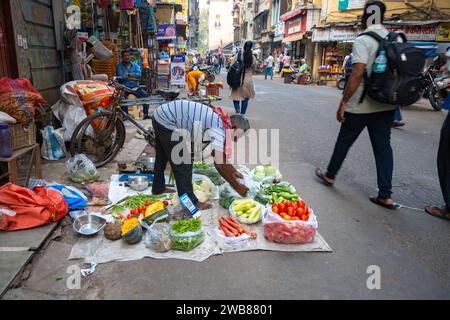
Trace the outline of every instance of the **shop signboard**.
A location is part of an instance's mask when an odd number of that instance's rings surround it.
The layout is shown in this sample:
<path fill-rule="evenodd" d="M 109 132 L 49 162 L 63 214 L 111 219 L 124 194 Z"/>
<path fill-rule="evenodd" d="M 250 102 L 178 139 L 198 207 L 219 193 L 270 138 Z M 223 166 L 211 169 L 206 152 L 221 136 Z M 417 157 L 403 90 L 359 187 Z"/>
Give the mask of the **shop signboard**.
<path fill-rule="evenodd" d="M 299 17 L 294 19 L 293 19 L 286 22 L 287 26 L 287 35 L 290 35 L 296 33 L 301 32 L 301 17 Z"/>
<path fill-rule="evenodd" d="M 283 39 L 285 32 L 285 22 L 281 22 L 281 20 L 275 27 L 274 36 L 274 40 L 272 41 L 276 42 L 280 41 Z"/>
<path fill-rule="evenodd" d="M 176 39 L 176 25 L 174 24 L 160 24 L 158 25 L 157 38 L 159 40 Z"/>
<path fill-rule="evenodd" d="M 174 55 L 176 56 L 171 56 L 171 64 L 170 68 L 171 80 L 171 85 L 185 85 L 186 77 L 185 56 L 183 55 Z"/>
<path fill-rule="evenodd" d="M 435 41 L 437 32 L 437 24 L 429 24 L 427 25 L 405 25 L 401 26 L 395 25 L 387 25 L 386 27 L 389 31 L 402 32 L 406 35 L 408 41 Z"/>
<path fill-rule="evenodd" d="M 340 10 L 344 10 L 359 9 L 364 8 L 365 2 L 367 1 L 363 0 L 339 0 L 339 4 L 338 9 Z"/>
<path fill-rule="evenodd" d="M 450 41 L 450 22 L 441 22 L 439 26 L 438 32 L 436 37 L 436 41 L 441 42 L 446 42 Z"/>
<path fill-rule="evenodd" d="M 330 29 L 326 28 L 328 29 L 314 29 L 312 35 L 312 42 L 326 42 L 330 41 Z"/>
<path fill-rule="evenodd" d="M 359 32 L 359 30 L 352 28 L 331 28 L 330 33 L 330 41 L 354 41 L 356 38 Z"/>

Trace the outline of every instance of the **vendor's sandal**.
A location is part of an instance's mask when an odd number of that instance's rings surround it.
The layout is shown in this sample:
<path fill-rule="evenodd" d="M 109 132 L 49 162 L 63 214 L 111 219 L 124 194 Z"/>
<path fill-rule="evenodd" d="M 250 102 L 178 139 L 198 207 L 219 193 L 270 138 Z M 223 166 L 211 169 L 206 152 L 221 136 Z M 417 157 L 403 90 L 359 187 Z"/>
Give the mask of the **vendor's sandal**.
<path fill-rule="evenodd" d="M 213 207 L 212 204 L 203 202 L 198 202 L 197 204 L 197 208 L 200 210 L 207 210 L 212 208 Z"/>
<path fill-rule="evenodd" d="M 327 186 L 333 186 L 333 183 L 328 181 L 325 175 L 321 170 L 320 168 L 316 168 L 315 173 L 318 178 L 322 180 L 320 181 L 325 184 Z"/>
<path fill-rule="evenodd" d="M 437 217 L 446 220 L 450 220 L 450 212 L 448 211 L 444 208 L 440 208 L 433 206 L 426 206 L 425 208 L 425 212 L 435 217 Z"/>
<path fill-rule="evenodd" d="M 380 201 L 379 197 L 369 197 L 370 201 L 378 205 L 391 210 L 397 210 L 401 208 L 400 204 L 394 202 L 391 204 L 386 204 L 381 201 Z"/>

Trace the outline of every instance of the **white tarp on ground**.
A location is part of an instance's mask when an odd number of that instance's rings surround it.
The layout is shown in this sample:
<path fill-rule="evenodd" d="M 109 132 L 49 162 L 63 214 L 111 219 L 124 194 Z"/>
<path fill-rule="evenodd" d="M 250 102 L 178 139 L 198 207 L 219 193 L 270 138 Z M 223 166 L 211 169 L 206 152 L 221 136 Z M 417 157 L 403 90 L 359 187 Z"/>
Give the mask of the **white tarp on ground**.
<path fill-rule="evenodd" d="M 234 252 L 254 250 L 288 251 L 291 252 L 332 252 L 331 248 L 318 233 L 313 243 L 301 245 L 291 244 L 278 244 L 268 241 L 264 236 L 262 222 L 248 227 L 257 233 L 257 239 L 247 241 L 245 246 L 238 248 L 230 248 L 223 244 L 216 238 L 214 228 L 217 228 L 217 222 L 219 217 L 227 212 L 216 203 L 212 209 L 202 212 L 202 217 L 203 225 L 206 235 L 203 243 L 191 251 L 187 252 L 174 250 L 164 253 L 159 253 L 145 247 L 143 239 L 139 244 L 133 245 L 128 245 L 123 240 L 112 241 L 105 239 L 102 232 L 93 238 L 80 238 L 73 248 L 68 259 L 82 259 L 88 263 L 92 262 L 97 264 L 115 261 L 124 261 L 137 260 L 147 257 L 158 259 L 168 259 L 172 258 L 190 260 L 201 262 L 214 255 L 230 252 Z"/>

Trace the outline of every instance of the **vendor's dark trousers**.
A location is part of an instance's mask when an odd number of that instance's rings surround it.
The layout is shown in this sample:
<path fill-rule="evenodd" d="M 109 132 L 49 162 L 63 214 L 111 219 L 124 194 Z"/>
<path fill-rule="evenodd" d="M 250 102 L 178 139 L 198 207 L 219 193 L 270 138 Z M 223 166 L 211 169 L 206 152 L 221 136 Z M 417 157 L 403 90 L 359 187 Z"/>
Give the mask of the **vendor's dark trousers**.
<path fill-rule="evenodd" d="M 377 171 L 377 180 L 379 192 L 378 197 L 385 199 L 391 198 L 392 190 L 393 158 L 393 154 L 390 142 L 391 127 L 394 115 L 393 111 L 365 114 L 357 114 L 345 112 L 345 121 L 341 126 L 340 131 L 335 146 L 334 151 L 327 169 L 327 177 L 331 179 L 335 178 L 350 148 L 363 130 L 367 126 L 375 158 Z"/>
<path fill-rule="evenodd" d="M 175 178 L 178 195 L 181 196 L 186 192 L 196 205 L 198 201 L 193 192 L 192 179 L 192 160 L 188 163 L 175 164 L 172 160 L 171 154 L 174 147 L 181 142 L 171 140 L 173 131 L 166 128 L 153 119 L 152 122 L 156 137 L 156 143 L 155 147 L 156 153 L 155 158 L 154 177 L 152 189 L 152 194 L 160 194 L 164 192 L 165 186 L 165 179 L 164 172 L 169 161 Z M 182 151 L 180 156 L 183 156 Z"/>
<path fill-rule="evenodd" d="M 142 88 L 139 88 L 136 92 L 138 96 L 138 98 L 144 98 L 149 96 L 147 92 Z M 149 106 L 150 105 L 147 104 L 143 105 L 143 112 L 144 116 L 148 116 L 149 110 Z M 124 112 L 128 114 L 128 106 L 122 106 L 122 110 L 124 110 Z"/>
<path fill-rule="evenodd" d="M 450 212 L 450 117 L 450 112 L 449 112 L 443 124 L 441 131 L 439 147 L 437 161 L 439 180 L 444 200 L 446 205 L 446 209 Z"/>

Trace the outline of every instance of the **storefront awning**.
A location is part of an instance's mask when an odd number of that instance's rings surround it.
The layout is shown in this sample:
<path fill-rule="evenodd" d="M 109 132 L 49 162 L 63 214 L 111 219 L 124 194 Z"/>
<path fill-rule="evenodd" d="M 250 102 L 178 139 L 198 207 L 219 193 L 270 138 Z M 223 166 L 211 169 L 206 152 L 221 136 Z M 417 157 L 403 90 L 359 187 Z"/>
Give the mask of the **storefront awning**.
<path fill-rule="evenodd" d="M 297 34 L 293 34 L 288 36 L 284 38 L 283 38 L 282 42 L 284 43 L 289 42 L 294 42 L 302 39 L 304 34 L 305 33 L 295 33 Z"/>
<path fill-rule="evenodd" d="M 301 9 L 297 9 L 297 10 L 290 11 L 284 14 L 280 17 L 280 21 L 284 22 L 293 18 L 303 13 L 306 10 Z"/>

